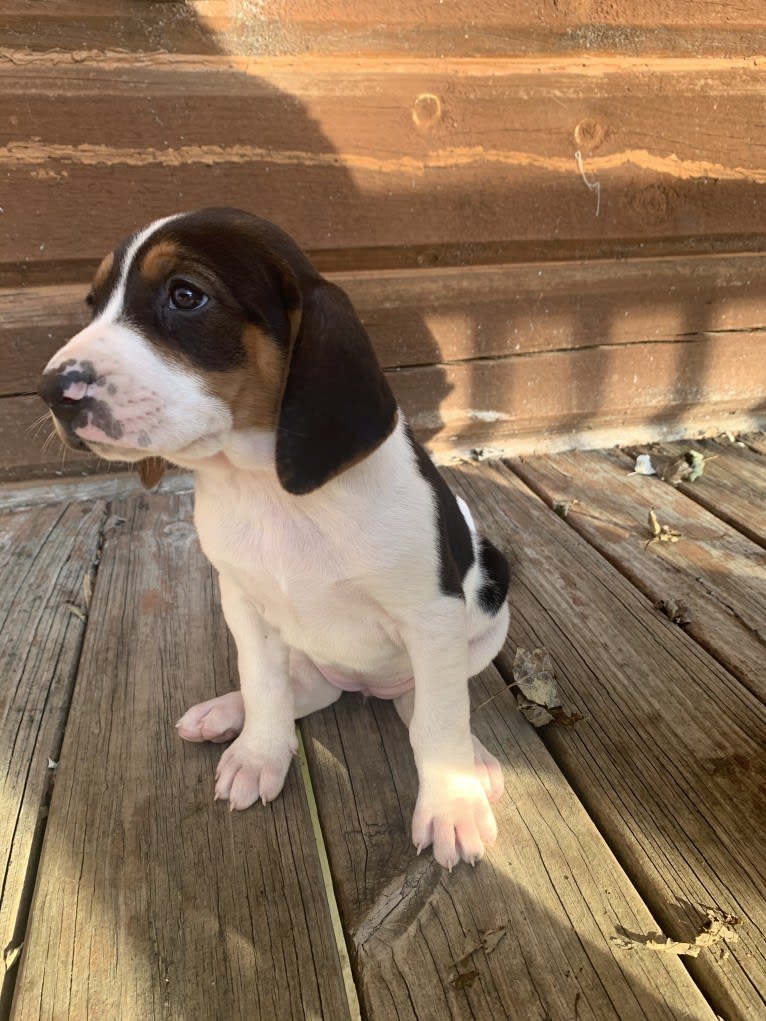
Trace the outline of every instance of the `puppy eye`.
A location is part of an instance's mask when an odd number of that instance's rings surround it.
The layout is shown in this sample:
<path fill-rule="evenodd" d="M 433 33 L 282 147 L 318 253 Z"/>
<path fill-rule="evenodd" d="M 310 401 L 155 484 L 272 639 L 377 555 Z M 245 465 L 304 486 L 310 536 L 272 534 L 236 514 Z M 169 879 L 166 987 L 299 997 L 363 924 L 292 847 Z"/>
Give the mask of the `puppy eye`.
<path fill-rule="evenodd" d="M 201 308 L 208 302 L 208 296 L 202 291 L 191 283 L 180 280 L 171 281 L 169 290 L 170 306 L 178 310 L 189 311 Z"/>
<path fill-rule="evenodd" d="M 85 300 L 85 304 L 92 310 L 95 306 L 95 294 L 93 290 L 90 290 L 86 296 Z"/>

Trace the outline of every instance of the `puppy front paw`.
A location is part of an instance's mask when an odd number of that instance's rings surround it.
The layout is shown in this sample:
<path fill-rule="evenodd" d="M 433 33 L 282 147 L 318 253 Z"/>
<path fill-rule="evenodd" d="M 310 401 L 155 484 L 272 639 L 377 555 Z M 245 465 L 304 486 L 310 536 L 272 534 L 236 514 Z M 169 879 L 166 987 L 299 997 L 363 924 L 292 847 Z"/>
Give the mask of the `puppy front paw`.
<path fill-rule="evenodd" d="M 434 858 L 440 864 L 450 870 L 461 860 L 473 864 L 482 858 L 486 847 L 493 844 L 497 836 L 497 826 L 484 786 L 475 774 L 453 774 L 445 778 L 421 786 L 413 819 L 412 838 L 418 852 L 432 844 Z"/>
<path fill-rule="evenodd" d="M 260 799 L 264 804 L 274 799 L 281 792 L 292 758 L 297 753 L 297 740 L 294 735 L 281 743 L 253 741 L 240 735 L 222 755 L 216 773 L 215 800 L 228 800 L 230 810 L 244 810 Z"/>

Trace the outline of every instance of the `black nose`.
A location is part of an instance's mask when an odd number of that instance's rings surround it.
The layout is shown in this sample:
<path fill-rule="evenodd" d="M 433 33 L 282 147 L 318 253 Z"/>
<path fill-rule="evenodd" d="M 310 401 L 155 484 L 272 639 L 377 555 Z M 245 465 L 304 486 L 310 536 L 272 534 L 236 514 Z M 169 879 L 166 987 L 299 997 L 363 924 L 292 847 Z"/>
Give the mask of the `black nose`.
<path fill-rule="evenodd" d="M 38 386 L 38 393 L 54 414 L 63 423 L 72 423 L 81 412 L 89 400 L 85 393 L 80 397 L 65 396 L 65 392 L 75 383 L 84 383 L 88 385 L 94 380 L 86 378 L 83 372 L 64 372 L 52 371 L 43 375 Z"/>

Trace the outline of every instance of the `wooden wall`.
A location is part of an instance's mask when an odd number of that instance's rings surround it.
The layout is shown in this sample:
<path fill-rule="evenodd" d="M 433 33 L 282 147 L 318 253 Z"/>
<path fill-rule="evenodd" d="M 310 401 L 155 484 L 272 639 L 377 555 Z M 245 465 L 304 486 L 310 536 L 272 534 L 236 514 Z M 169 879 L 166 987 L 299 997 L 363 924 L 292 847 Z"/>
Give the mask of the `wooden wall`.
<path fill-rule="evenodd" d="M 766 10 L 761 0 L 729 4 L 660 0 L 389 0 L 199 0 L 187 3 L 128 0 L 0 0 L 0 470 L 6 477 L 81 470 L 86 462 L 42 445 L 47 426 L 32 426 L 44 409 L 33 393 L 40 367 L 82 320 L 81 300 L 95 265 L 120 237 L 160 214 L 211 203 L 241 205 L 280 223 L 347 289 L 356 303 L 415 428 L 438 451 L 490 444 L 521 450 L 588 445 L 763 422 L 766 417 L 766 216 Z"/>

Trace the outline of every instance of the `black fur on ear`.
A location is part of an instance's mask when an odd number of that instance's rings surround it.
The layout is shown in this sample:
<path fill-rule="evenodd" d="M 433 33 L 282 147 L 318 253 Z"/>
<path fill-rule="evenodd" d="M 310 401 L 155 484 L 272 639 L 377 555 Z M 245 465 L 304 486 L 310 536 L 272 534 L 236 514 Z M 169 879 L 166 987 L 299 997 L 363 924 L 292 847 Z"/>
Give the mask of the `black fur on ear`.
<path fill-rule="evenodd" d="M 276 460 L 278 477 L 284 489 L 293 494 L 309 493 L 367 456 L 379 446 L 393 430 L 397 419 L 396 401 L 377 361 L 371 342 L 345 292 L 317 275 L 303 282 L 300 321 L 292 346 L 277 423 Z"/>

